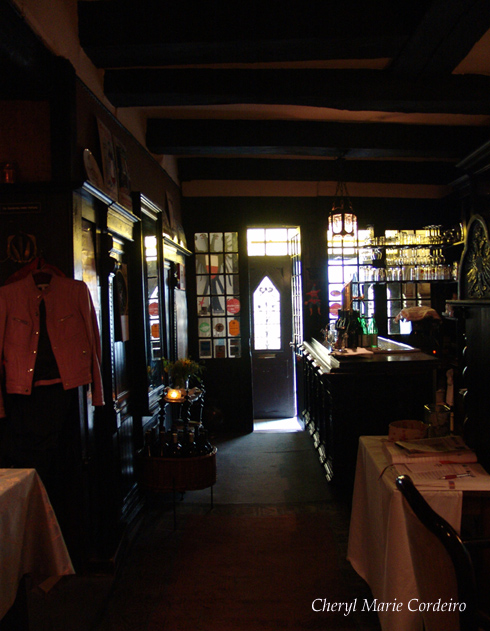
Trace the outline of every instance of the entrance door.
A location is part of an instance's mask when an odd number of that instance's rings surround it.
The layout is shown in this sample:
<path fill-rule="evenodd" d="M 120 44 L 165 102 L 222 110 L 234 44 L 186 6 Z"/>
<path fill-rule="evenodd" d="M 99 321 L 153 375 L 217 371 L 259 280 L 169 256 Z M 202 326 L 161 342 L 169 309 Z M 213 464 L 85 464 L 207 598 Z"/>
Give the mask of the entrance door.
<path fill-rule="evenodd" d="M 292 344 L 291 260 L 289 256 L 267 256 L 249 258 L 251 312 L 252 316 L 252 375 L 254 418 L 289 418 L 296 415 L 295 394 L 294 358 Z"/>

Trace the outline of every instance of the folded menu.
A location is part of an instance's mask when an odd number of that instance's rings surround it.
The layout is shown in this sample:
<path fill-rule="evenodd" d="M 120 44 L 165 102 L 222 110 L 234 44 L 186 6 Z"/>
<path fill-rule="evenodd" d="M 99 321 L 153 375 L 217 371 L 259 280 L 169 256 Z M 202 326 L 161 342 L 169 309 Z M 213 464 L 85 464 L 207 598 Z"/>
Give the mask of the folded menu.
<path fill-rule="evenodd" d="M 441 490 L 479 490 L 490 491 L 490 476 L 480 464 L 476 463 L 468 463 L 442 464 L 438 462 L 421 462 L 417 460 L 407 463 L 400 463 L 396 464 L 396 471 L 397 475 L 408 474 L 418 489 Z"/>
<path fill-rule="evenodd" d="M 389 441 L 383 442 L 383 448 L 388 458 L 392 464 L 411 462 L 415 459 L 419 461 L 431 462 L 448 461 L 455 463 L 464 463 L 477 462 L 477 457 L 474 451 L 467 446 L 461 437 L 457 436 L 446 436 L 436 438 L 422 439 L 411 441 L 398 441 L 394 443 Z"/>

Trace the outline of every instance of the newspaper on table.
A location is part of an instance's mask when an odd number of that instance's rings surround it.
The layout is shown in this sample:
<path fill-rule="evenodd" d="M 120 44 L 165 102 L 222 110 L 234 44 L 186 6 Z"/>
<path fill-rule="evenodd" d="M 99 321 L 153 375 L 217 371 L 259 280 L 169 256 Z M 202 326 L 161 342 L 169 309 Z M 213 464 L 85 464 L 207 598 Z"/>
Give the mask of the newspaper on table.
<path fill-rule="evenodd" d="M 408 441 L 399 441 L 395 442 L 387 441 L 383 442 L 383 447 L 385 454 L 392 464 L 411 462 L 415 460 L 428 462 L 449 461 L 456 463 L 462 463 L 477 462 L 477 454 L 465 444 L 463 439 L 459 436 L 446 436 L 441 437 Z"/>

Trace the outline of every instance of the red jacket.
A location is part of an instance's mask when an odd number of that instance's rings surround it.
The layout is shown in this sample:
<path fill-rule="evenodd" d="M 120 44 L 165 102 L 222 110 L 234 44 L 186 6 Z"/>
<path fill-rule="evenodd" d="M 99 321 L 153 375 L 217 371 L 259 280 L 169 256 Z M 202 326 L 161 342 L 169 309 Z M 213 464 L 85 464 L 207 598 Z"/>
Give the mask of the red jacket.
<path fill-rule="evenodd" d="M 100 367 L 101 353 L 99 332 L 94 308 L 88 287 L 84 282 L 53 275 L 47 288 L 42 292 L 36 285 L 31 273 L 26 278 L 0 288 L 0 353 L 6 393 L 31 394 L 39 335 L 39 303 L 44 298 L 46 310 L 46 326 L 64 390 L 92 383 L 92 405 L 104 405 L 102 382 Z M 3 397 L 0 389 L 0 417 L 5 416 Z"/>

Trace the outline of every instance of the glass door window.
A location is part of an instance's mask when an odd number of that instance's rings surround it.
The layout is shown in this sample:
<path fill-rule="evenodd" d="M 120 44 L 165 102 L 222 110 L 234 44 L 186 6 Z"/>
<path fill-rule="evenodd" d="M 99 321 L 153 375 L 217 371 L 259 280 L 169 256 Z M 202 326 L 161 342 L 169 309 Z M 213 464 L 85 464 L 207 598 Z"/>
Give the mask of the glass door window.
<path fill-rule="evenodd" d="M 296 367 L 293 346 L 299 347 L 303 339 L 303 297 L 302 293 L 300 232 L 298 227 L 262 227 L 247 229 L 247 245 L 250 287 L 250 306 L 252 318 L 252 378 L 253 404 L 255 418 L 288 418 L 296 415 Z"/>
<path fill-rule="evenodd" d="M 249 257 L 260 257 L 289 256 L 291 260 L 291 274 L 292 324 L 292 343 L 297 350 L 303 341 L 303 298 L 300 231 L 298 227 L 261 227 L 247 229 L 247 252 Z M 271 328 L 275 319 L 272 314 L 272 309 L 280 309 L 280 294 L 274 286 L 270 278 L 265 277 L 255 291 L 252 300 L 254 335 L 254 350 L 265 350 L 273 346 L 260 346 L 264 344 L 274 344 L 281 338 L 281 331 L 269 332 L 266 340 L 264 325 L 266 314 Z M 273 303 L 273 297 L 278 302 Z M 276 323 L 280 322 L 279 315 Z M 272 342 L 274 338 L 276 342 Z"/>
<path fill-rule="evenodd" d="M 253 322 L 254 350 L 281 350 L 281 307 L 280 294 L 278 290 L 274 285 L 269 277 L 265 276 L 253 294 Z"/>

